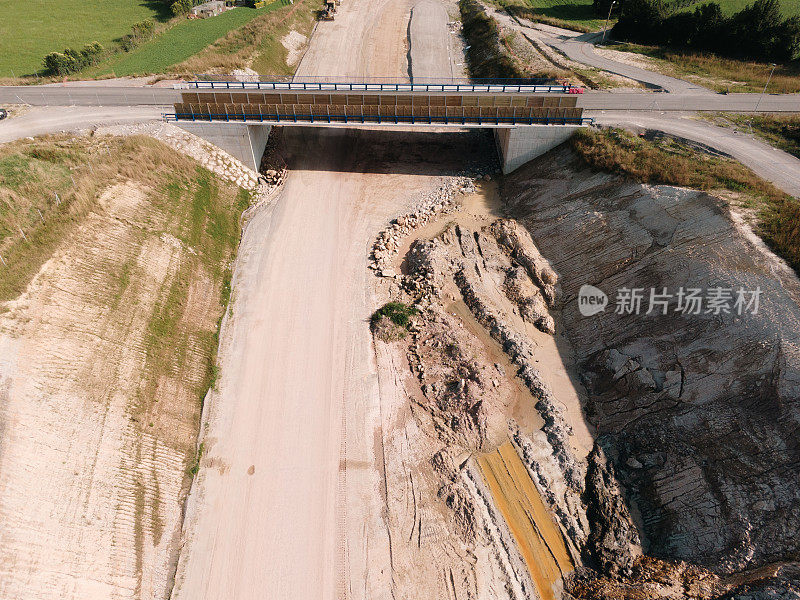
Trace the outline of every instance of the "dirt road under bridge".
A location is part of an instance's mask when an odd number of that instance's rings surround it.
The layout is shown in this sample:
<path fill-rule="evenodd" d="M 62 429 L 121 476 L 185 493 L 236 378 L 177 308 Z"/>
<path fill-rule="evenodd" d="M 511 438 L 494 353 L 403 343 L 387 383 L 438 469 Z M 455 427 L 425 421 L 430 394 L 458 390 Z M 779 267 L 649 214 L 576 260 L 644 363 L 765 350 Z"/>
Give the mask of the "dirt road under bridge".
<path fill-rule="evenodd" d="M 370 334 L 366 323 L 374 306 L 368 282 L 367 255 L 378 231 L 392 218 L 408 209 L 415 200 L 438 187 L 442 175 L 455 175 L 466 159 L 491 152 L 490 140 L 483 132 L 436 134 L 294 128 L 284 132 L 289 174 L 279 199 L 256 212 L 246 228 L 235 273 L 233 310 L 222 331 L 220 387 L 207 402 L 202 464 L 187 514 L 185 537 L 173 597 L 187 600 L 286 598 L 298 599 L 351 598 L 388 598 L 391 594 L 391 540 L 384 524 L 382 414 Z M 320 22 L 298 74 L 306 76 L 407 76 L 407 35 L 412 1 L 371 0 L 343 3 L 334 22 Z M 446 11 L 440 11 L 442 36 L 447 36 Z"/>

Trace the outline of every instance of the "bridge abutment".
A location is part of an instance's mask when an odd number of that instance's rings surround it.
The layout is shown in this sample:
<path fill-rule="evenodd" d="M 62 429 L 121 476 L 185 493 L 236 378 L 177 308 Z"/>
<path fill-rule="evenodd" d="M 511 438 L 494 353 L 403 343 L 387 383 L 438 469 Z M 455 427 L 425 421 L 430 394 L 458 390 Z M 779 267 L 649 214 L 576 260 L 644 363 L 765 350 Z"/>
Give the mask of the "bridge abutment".
<path fill-rule="evenodd" d="M 521 127 L 504 127 L 495 129 L 495 138 L 502 165 L 503 174 L 508 174 L 527 162 L 543 154 L 567 140 L 580 125 L 530 125 Z"/>
<path fill-rule="evenodd" d="M 271 128 L 271 125 L 236 123 L 179 121 L 176 125 L 216 146 L 225 151 L 254 171 L 258 173 Z"/>

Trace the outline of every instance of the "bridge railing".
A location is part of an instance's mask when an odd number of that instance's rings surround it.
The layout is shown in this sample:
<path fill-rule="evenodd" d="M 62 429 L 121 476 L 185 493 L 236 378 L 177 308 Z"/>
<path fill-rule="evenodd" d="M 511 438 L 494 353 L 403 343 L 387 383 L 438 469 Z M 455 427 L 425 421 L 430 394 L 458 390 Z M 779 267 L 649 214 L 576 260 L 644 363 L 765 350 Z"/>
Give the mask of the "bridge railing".
<path fill-rule="evenodd" d="M 374 79 L 365 81 L 287 81 L 283 82 L 275 81 L 270 82 L 258 81 L 194 81 L 176 86 L 191 89 L 215 89 L 237 90 L 241 89 L 272 90 L 337 91 L 377 91 L 400 92 L 454 92 L 458 93 L 469 92 L 498 93 L 569 93 L 571 85 L 527 83 L 518 81 L 486 80 L 469 81 L 457 80 L 422 81 L 407 82 Z"/>
<path fill-rule="evenodd" d="M 164 121 L 215 122 L 228 122 L 286 124 L 314 124 L 318 123 L 339 124 L 401 124 L 424 125 L 454 125 L 458 126 L 473 125 L 482 126 L 523 125 L 590 125 L 594 123 L 594 119 L 590 117 L 529 118 L 517 117 L 484 118 L 478 117 L 466 118 L 462 117 L 406 116 L 346 115 L 280 115 L 274 114 L 242 115 L 228 114 L 161 113 Z"/>

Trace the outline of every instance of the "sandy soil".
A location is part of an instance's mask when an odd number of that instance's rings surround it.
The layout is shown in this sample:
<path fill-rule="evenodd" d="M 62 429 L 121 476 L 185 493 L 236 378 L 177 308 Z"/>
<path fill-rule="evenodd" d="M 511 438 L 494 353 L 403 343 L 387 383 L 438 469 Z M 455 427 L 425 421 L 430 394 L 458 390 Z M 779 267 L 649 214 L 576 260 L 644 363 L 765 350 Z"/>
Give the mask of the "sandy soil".
<path fill-rule="evenodd" d="M 163 598 L 168 589 L 171 539 L 181 520 L 179 498 L 198 411 L 195 397 L 180 381 L 164 380 L 156 393 L 157 410 L 145 415 L 137 408 L 145 359 L 146 328 L 164 286 L 170 283 L 185 248 L 142 230 L 153 211 L 148 190 L 125 182 L 109 189 L 100 199 L 100 207 L 42 268 L 21 298 L 5 304 L 0 320 L 0 385 L 2 437 L 0 450 L 0 596 L 5 599 L 100 599 L 124 597 Z M 201 280 L 191 303 L 197 319 L 208 317 L 207 293 Z M 118 274 L 128 266 L 131 284 L 116 292 Z"/>
<path fill-rule="evenodd" d="M 286 64 L 291 67 L 297 65 L 302 57 L 308 38 L 298 31 L 292 30 L 281 39 L 281 43 L 287 51 Z"/>
<path fill-rule="evenodd" d="M 288 129 L 284 139 L 289 172 L 282 194 L 273 205 L 253 214 L 244 236 L 235 275 L 233 308 L 223 331 L 220 390 L 209 399 L 203 434 L 205 455 L 187 513 L 185 541 L 173 596 L 177 598 L 263 598 L 264 589 L 276 597 L 317 599 L 339 597 L 383 598 L 391 596 L 391 542 L 383 519 L 384 503 L 382 427 L 389 417 L 382 410 L 367 320 L 375 306 L 368 279 L 367 254 L 377 232 L 391 217 L 409 207 L 419 195 L 437 187 L 441 176 L 457 172 L 465 152 L 485 151 L 485 140 L 471 150 L 454 134 L 435 135 L 315 129 Z M 320 23 L 298 70 L 298 76 L 407 76 L 407 33 L 411 2 L 380 0 L 350 1 L 342 3 L 335 21 Z"/>

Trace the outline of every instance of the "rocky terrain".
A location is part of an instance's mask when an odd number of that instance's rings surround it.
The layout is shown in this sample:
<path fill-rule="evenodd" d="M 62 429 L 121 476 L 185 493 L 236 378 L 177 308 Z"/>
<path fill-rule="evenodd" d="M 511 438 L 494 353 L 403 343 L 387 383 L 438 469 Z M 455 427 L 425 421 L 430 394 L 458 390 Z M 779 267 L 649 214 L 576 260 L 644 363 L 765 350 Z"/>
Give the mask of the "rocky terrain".
<path fill-rule="evenodd" d="M 561 317 L 590 397 L 586 410 L 601 443 L 611 457 L 638 518 L 646 549 L 653 555 L 698 563 L 722 574 L 798 558 L 800 516 L 798 432 L 800 289 L 796 276 L 731 215 L 722 201 L 692 190 L 635 184 L 584 169 L 565 149 L 518 172 L 507 183 L 503 193 L 510 213 L 521 219 L 550 258 L 561 277 Z M 649 315 L 649 297 L 639 315 L 613 310 L 616 293 L 625 287 L 677 294 L 680 289 L 731 289 L 728 304 L 715 305 L 707 299 L 699 313 L 678 311 L 678 297 L 673 297 L 665 315 L 659 303 Z M 609 294 L 611 305 L 595 317 L 581 317 L 575 297 L 583 284 L 594 285 Z M 735 306 L 738 289 L 761 291 L 758 311 Z"/>
<path fill-rule="evenodd" d="M 556 522 L 577 569 L 562 573 L 566 594 L 582 598 L 798 598 L 798 547 L 798 351 L 800 286 L 796 277 L 719 199 L 692 190 L 638 184 L 588 169 L 565 147 L 520 169 L 502 183 L 502 206 L 476 217 L 457 210 L 471 195 L 448 197 L 444 218 L 421 211 L 426 223 L 417 231 L 415 213 L 396 220 L 373 248 L 384 294 L 417 307 L 408 331 L 377 343 L 379 364 L 391 355 L 394 368 L 407 361 L 409 378 L 404 384 L 418 429 L 416 446 L 432 448 L 425 461 L 417 449 L 415 468 L 441 485 L 435 490 L 463 552 L 506 567 L 500 580 L 508 597 L 548 596 L 541 586 L 532 587 L 515 547 L 502 544 L 515 525 L 504 520 L 471 457 L 486 455 L 509 438 Z M 495 568 L 475 559 L 460 580 L 465 597 L 481 597 Z M 578 309 L 579 289 L 593 285 L 609 297 L 604 311 L 585 317 Z M 624 302 L 626 288 L 643 294 L 639 313 Z M 760 290 L 758 308 L 751 302 L 737 304 L 740 290 Z M 698 313 L 687 297 L 695 287 L 705 294 Z M 553 371 L 565 372 L 567 385 L 551 385 Z M 400 508 L 389 522 L 403 523 Z M 403 243 L 403 234 L 418 240 Z"/>

